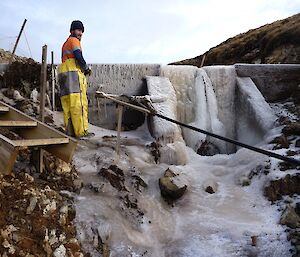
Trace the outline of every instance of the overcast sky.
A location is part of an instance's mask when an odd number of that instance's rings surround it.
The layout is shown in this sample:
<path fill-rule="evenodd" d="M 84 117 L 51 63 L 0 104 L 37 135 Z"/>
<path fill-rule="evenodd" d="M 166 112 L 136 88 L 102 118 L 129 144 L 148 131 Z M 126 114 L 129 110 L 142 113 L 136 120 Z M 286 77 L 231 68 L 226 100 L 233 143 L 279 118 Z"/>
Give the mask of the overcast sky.
<path fill-rule="evenodd" d="M 11 51 L 24 19 L 28 20 L 18 48 L 16 53 L 23 56 L 32 57 L 37 61 L 41 61 L 41 49 L 44 44 L 48 44 L 48 52 L 54 51 L 56 63 L 60 62 L 61 46 L 68 36 L 71 20 L 78 19 L 84 23 L 85 31 L 82 40 L 83 55 L 88 63 L 156 63 L 165 64 L 175 61 L 194 57 L 201 54 L 225 40 L 238 34 L 274 21 L 285 18 L 300 12 L 300 0 L 171 0 L 115 0 L 81 1 L 73 0 L 61 1 L 53 0 L 49 1 L 41 0 L 14 0 L 8 1 L 1 0 L 0 5 L 1 14 L 0 19 L 0 48 Z"/>

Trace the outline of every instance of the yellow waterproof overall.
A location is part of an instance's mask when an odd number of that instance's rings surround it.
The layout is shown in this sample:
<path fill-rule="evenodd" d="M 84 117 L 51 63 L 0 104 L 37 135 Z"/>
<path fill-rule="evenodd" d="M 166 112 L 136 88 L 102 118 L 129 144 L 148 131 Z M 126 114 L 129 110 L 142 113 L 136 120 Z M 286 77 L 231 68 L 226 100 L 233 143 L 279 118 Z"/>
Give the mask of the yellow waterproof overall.
<path fill-rule="evenodd" d="M 63 110 L 64 116 L 64 123 L 67 132 L 69 126 L 73 127 L 74 133 L 76 137 L 87 135 L 88 129 L 88 103 L 86 91 L 87 91 L 87 81 L 85 76 L 76 62 L 75 58 L 69 58 L 64 61 L 58 68 L 58 77 L 60 86 L 60 90 L 61 102 Z"/>

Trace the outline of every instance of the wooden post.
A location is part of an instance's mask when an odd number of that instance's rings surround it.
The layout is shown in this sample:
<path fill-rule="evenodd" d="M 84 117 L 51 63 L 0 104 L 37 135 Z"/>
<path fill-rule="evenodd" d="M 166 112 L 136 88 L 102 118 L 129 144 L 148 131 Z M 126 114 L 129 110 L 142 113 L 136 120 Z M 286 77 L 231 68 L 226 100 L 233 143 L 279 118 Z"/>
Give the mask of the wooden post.
<path fill-rule="evenodd" d="M 118 157 L 120 154 L 120 135 L 121 129 L 122 119 L 123 109 L 123 105 L 119 104 L 118 107 L 118 116 L 117 133 L 117 145 L 116 150 Z"/>
<path fill-rule="evenodd" d="M 55 109 L 55 82 L 54 75 L 55 77 L 54 64 L 54 53 L 55 52 L 51 51 L 51 80 L 52 96 L 52 111 L 55 111 L 56 107 Z"/>
<path fill-rule="evenodd" d="M 201 64 L 200 63 L 200 68 L 203 67 L 205 60 L 206 56 L 205 53 L 202 57 Z"/>
<path fill-rule="evenodd" d="M 42 49 L 42 63 L 41 67 L 40 86 L 40 113 L 39 118 L 41 122 L 44 122 L 45 115 L 44 111 L 45 107 L 46 87 L 47 79 L 47 45 L 44 45 Z M 43 150 L 41 147 L 39 150 L 39 158 L 38 169 L 41 174 L 43 171 Z"/>
<path fill-rule="evenodd" d="M 41 67 L 40 86 L 40 115 L 39 117 L 40 121 L 44 122 L 44 114 L 45 102 L 46 92 L 47 74 L 47 45 L 44 45 L 42 49 L 42 63 Z"/>
<path fill-rule="evenodd" d="M 16 50 L 18 44 L 22 33 L 24 28 L 27 21 L 27 19 L 25 19 L 21 28 L 15 44 L 13 50 L 12 55 L 9 61 L 9 64 L 11 64 Z"/>

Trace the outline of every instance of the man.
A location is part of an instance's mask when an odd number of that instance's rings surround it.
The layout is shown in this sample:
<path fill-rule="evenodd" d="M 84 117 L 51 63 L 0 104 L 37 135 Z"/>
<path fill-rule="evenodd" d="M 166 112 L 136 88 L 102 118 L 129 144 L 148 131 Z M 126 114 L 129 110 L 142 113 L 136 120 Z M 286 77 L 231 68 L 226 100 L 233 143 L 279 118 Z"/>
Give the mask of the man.
<path fill-rule="evenodd" d="M 87 89 L 87 81 L 85 75 L 90 75 L 91 71 L 87 65 L 82 55 L 82 51 L 80 42 L 84 29 L 83 22 L 76 20 L 71 23 L 70 31 L 70 35 L 62 47 L 62 63 L 58 69 L 58 77 L 60 88 L 60 94 L 62 106 L 64 114 L 64 122 L 67 134 L 73 136 L 80 137 L 89 135 L 88 130 L 88 103 L 86 91 Z"/>

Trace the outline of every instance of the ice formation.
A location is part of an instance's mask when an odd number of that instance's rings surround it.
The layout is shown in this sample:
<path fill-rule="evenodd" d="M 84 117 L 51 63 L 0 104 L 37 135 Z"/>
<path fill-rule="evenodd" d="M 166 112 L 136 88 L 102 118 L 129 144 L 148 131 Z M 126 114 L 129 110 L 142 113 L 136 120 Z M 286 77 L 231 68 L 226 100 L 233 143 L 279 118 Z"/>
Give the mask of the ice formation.
<path fill-rule="evenodd" d="M 236 125 L 237 131 L 237 138 L 243 142 L 254 145 L 261 141 L 266 133 L 272 128 L 273 128 L 276 118 L 271 108 L 266 102 L 264 98 L 251 79 L 247 77 L 238 77 L 237 80 L 238 89 L 237 92 L 237 121 Z"/>
<path fill-rule="evenodd" d="M 182 122 L 187 123 L 193 122 L 195 118 L 195 111 L 194 104 L 196 100 L 195 97 L 195 80 L 198 68 L 194 66 L 178 66 L 169 65 L 165 66 L 162 66 L 160 70 L 160 76 L 169 78 L 175 90 L 177 98 L 177 119 Z"/>
<path fill-rule="evenodd" d="M 181 121 L 204 130 L 212 132 L 224 136 L 226 133 L 224 126 L 218 117 L 218 108 L 216 96 L 210 79 L 207 75 L 204 69 L 199 68 L 192 66 L 163 66 L 161 69 L 161 76 L 165 76 L 169 78 L 175 90 L 177 97 L 177 113 L 178 111 L 177 119 Z M 183 134 L 185 142 L 196 151 L 206 139 L 215 144 L 216 144 L 220 151 L 224 153 L 227 152 L 226 146 L 223 142 L 210 138 L 208 139 L 204 134 L 188 129 L 183 129 Z"/>
<path fill-rule="evenodd" d="M 165 120 L 157 116 L 152 116 L 151 121 L 152 133 L 157 142 L 162 145 L 160 152 L 161 154 L 160 161 L 171 164 L 185 164 L 187 159 L 187 155 L 185 149 L 185 144 L 182 136 L 180 127 L 176 124 Z M 152 104 L 156 112 L 169 118 L 176 120 L 177 112 L 176 108 L 177 102 L 175 91 L 169 79 L 164 77 L 156 76 L 146 76 L 147 85 L 150 98 L 158 97 L 166 101 L 153 102 Z"/>

